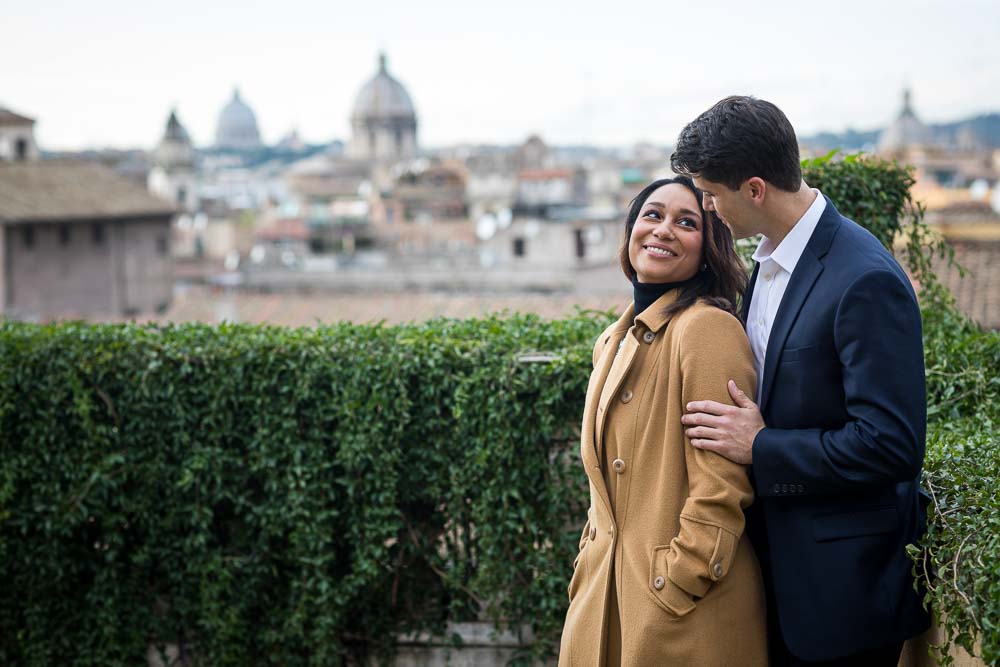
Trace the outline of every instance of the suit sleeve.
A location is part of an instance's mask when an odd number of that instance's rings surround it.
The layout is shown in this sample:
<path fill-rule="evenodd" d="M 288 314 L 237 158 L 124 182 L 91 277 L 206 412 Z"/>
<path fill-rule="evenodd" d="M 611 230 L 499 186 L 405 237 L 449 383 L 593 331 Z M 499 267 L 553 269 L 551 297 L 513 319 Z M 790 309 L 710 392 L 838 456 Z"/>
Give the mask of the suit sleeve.
<path fill-rule="evenodd" d="M 913 480 L 919 475 L 924 456 L 926 428 L 926 395 L 920 312 L 912 289 L 894 271 L 879 269 L 862 274 L 844 292 L 835 317 L 834 343 L 842 371 L 845 406 L 850 419 L 841 427 L 833 429 L 787 429 L 765 428 L 757 434 L 753 446 L 753 469 L 758 495 L 782 495 L 790 484 L 803 494 L 837 493 L 867 485 L 881 485 Z"/>
<path fill-rule="evenodd" d="M 737 546 L 744 529 L 743 509 L 751 503 L 753 495 L 746 468 L 710 451 L 694 448 L 684 435 L 683 448 L 689 483 L 689 494 L 681 510 L 679 534 L 672 540 L 667 562 L 669 581 L 692 596 L 701 597 L 707 593 L 712 583 L 724 577 L 732 564 Z M 749 342 L 738 320 L 722 310 L 711 308 L 699 312 L 686 326 L 681 339 L 680 362 L 682 377 L 681 398 L 682 406 L 693 400 L 711 400 L 733 405 L 726 383 L 732 378 L 751 397 L 756 390 L 756 379 Z"/>

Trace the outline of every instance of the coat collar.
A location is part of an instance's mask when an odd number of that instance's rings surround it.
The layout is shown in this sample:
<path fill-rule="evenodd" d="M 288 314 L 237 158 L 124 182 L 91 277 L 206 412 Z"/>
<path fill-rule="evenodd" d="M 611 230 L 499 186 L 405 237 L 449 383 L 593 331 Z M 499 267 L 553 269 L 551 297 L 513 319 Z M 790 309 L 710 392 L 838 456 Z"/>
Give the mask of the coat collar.
<path fill-rule="evenodd" d="M 760 408 L 762 414 L 766 409 L 771 393 L 771 387 L 785 343 L 800 311 L 820 275 L 824 269 L 823 261 L 841 224 L 842 217 L 828 198 L 827 206 L 816 227 L 790 278 L 777 312 L 769 335 L 764 364 Z M 749 305 L 757 272 L 756 268 L 744 302 L 744 313 L 748 312 Z"/>
<path fill-rule="evenodd" d="M 671 316 L 664 314 L 664 310 L 674 303 L 675 303 L 680 293 L 681 289 L 672 289 L 661 296 L 635 318 L 635 321 L 641 323 L 647 327 L 652 331 L 657 332 L 668 322 Z M 629 320 L 630 324 L 634 310 L 634 304 L 630 304 L 629 308 L 626 311 L 625 315 L 630 315 Z"/>

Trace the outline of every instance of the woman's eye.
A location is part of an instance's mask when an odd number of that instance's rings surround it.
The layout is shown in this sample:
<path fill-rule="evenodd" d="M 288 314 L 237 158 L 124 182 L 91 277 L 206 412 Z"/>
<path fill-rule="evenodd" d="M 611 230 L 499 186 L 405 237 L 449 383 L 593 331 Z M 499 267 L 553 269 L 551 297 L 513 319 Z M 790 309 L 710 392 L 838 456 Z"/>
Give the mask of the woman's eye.
<path fill-rule="evenodd" d="M 697 228 L 697 222 L 692 219 L 688 218 L 683 218 L 685 219 L 678 220 L 678 224 L 684 226 L 692 228 Z"/>
<path fill-rule="evenodd" d="M 645 213 L 644 217 L 648 217 L 647 218 L 651 217 L 657 220 L 661 219 L 660 218 L 659 213 L 654 210 L 650 210 Z"/>

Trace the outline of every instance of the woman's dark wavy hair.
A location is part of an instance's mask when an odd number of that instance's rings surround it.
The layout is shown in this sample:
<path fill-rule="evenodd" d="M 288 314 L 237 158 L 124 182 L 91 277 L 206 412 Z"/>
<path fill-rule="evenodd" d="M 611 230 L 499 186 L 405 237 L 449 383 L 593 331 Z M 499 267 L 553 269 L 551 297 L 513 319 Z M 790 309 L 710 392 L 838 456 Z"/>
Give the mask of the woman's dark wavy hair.
<path fill-rule="evenodd" d="M 704 210 L 702 193 L 695 186 L 691 178 L 684 176 L 679 176 L 672 178 L 658 179 L 648 185 L 632 200 L 625 221 L 624 239 L 619 254 L 621 268 L 630 281 L 637 279 L 629 257 L 629 243 L 634 226 L 648 197 L 657 189 L 668 184 L 678 184 L 687 188 L 694 196 L 702 216 L 702 265 L 706 267 L 696 275 L 700 278 L 683 289 L 677 300 L 666 309 L 665 314 L 671 315 L 681 311 L 701 300 L 738 316 L 736 310 L 738 300 L 745 290 L 748 280 L 746 268 L 736 253 L 731 231 L 715 214 Z"/>

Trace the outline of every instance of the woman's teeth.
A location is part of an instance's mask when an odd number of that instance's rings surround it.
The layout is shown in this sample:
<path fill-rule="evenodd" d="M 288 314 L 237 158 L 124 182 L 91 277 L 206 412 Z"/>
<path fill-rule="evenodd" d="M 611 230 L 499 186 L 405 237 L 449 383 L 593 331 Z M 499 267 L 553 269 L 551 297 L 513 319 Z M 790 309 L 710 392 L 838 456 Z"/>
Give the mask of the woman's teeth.
<path fill-rule="evenodd" d="M 666 257 L 669 256 L 676 256 L 675 253 L 668 250 L 657 247 L 647 246 L 646 249 L 653 254 Z"/>

